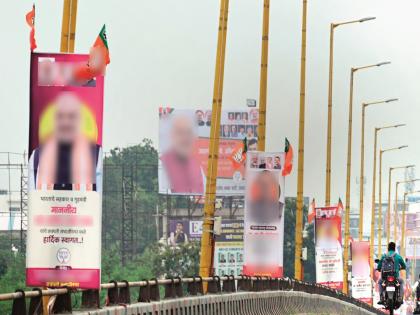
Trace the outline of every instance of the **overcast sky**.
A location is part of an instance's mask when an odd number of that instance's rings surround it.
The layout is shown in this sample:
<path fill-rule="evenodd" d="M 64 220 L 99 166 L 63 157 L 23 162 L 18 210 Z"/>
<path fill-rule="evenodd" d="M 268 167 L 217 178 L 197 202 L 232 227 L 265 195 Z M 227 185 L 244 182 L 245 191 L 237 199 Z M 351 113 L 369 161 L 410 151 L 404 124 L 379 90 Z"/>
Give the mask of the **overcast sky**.
<path fill-rule="evenodd" d="M 329 23 L 371 16 L 378 17 L 375 21 L 341 27 L 336 30 L 333 129 L 332 201 L 345 196 L 345 178 L 349 83 L 350 67 L 392 60 L 392 65 L 357 73 L 355 86 L 354 139 L 352 189 L 352 206 L 357 206 L 358 200 L 356 181 L 359 172 L 360 138 L 360 102 L 397 97 L 400 102 L 369 109 L 367 118 L 366 163 L 368 185 L 366 191 L 369 201 L 372 187 L 373 127 L 397 123 L 407 123 L 409 127 L 382 132 L 378 146 L 384 148 L 408 144 L 410 149 L 396 153 L 389 153 L 384 160 L 384 168 L 410 163 L 420 164 L 419 129 L 420 39 L 419 0 L 309 0 L 308 8 L 306 141 L 305 154 L 305 195 L 316 198 L 321 205 L 324 197 L 328 68 Z M 105 150 L 135 144 L 145 138 L 151 138 L 157 146 L 158 126 L 157 108 L 162 105 L 180 108 L 211 107 L 219 7 L 219 0 L 144 0 L 120 1 L 80 0 L 78 9 L 76 43 L 76 53 L 87 53 L 104 22 L 107 26 L 111 60 L 107 71 L 105 93 L 104 142 Z M 267 150 L 283 150 L 284 136 L 288 137 L 297 152 L 299 95 L 299 83 L 302 0 L 273 0 L 271 4 L 269 55 Z M 8 1 L 0 11 L 1 56 L 0 61 L 0 151 L 23 152 L 27 146 L 29 106 L 29 31 L 24 19 L 25 13 L 31 9 L 32 1 Z M 244 109 L 246 97 L 258 99 L 263 0 L 230 0 L 223 106 L 227 109 Z M 36 34 L 39 52 L 55 52 L 59 51 L 62 10 L 62 1 L 43 0 L 37 2 Z M 296 172 L 287 179 L 287 195 L 296 195 Z M 384 175 L 384 197 L 387 179 Z"/>

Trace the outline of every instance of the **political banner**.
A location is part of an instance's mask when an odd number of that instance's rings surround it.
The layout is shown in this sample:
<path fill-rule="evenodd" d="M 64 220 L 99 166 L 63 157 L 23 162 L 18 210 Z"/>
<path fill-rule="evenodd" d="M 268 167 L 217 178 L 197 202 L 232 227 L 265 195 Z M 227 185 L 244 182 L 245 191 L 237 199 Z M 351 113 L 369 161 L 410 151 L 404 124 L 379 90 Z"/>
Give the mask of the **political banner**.
<path fill-rule="evenodd" d="M 232 275 L 236 276 L 242 274 L 243 264 L 243 235 L 244 221 L 242 220 L 228 219 L 223 219 L 221 225 L 221 234 L 215 236 L 215 251 L 213 264 L 216 276 Z M 201 240 L 202 232 L 202 227 L 203 221 L 199 220 L 178 219 L 178 220 L 173 219 L 169 221 L 169 234 L 167 240 L 167 245 L 175 247 L 181 244 L 186 244 L 190 242 L 198 242 Z"/>
<path fill-rule="evenodd" d="M 352 275 L 351 288 L 352 297 L 359 300 L 372 305 L 372 283 L 370 275 L 370 245 L 369 241 L 353 241 L 351 245 Z"/>
<path fill-rule="evenodd" d="M 202 230 L 202 226 L 203 222 L 199 220 L 190 220 L 186 219 L 176 220 L 173 219 L 169 221 L 169 233 L 167 241 L 168 245 L 175 246 L 182 244 L 186 244 L 191 241 L 197 241 L 201 240 Z"/>
<path fill-rule="evenodd" d="M 26 272 L 26 282 L 27 286 L 46 287 L 69 287 L 87 289 L 98 289 L 100 285 L 101 269 L 102 138 L 103 100 L 103 92 L 104 80 L 101 76 L 85 82 L 75 80 L 75 71 L 88 61 L 88 55 L 33 53 L 31 57 L 29 155 L 28 172 L 29 199 Z"/>
<path fill-rule="evenodd" d="M 237 276 L 242 274 L 243 264 L 243 238 L 244 220 L 222 220 L 222 228 L 221 235 L 216 236 L 215 243 L 214 266 L 215 274 L 218 276 Z"/>
<path fill-rule="evenodd" d="M 255 151 L 253 152 L 248 152 L 245 202 L 244 247 L 244 263 L 243 274 L 250 276 L 262 276 L 281 277 L 283 274 L 283 251 L 284 229 L 284 202 L 285 180 L 282 174 L 282 169 L 284 165 L 284 153 L 268 153 Z"/>
<path fill-rule="evenodd" d="M 211 111 L 202 109 L 194 110 L 182 110 L 170 108 L 160 108 L 159 113 L 159 192 L 163 194 L 184 195 L 204 195 L 205 190 L 210 139 Z M 249 150 L 256 150 L 257 138 L 258 110 L 250 109 L 251 110 L 222 111 L 220 133 L 216 136 L 220 137 L 219 145 L 217 191 L 218 196 L 229 195 L 242 195 L 245 191 L 244 166 L 235 169 L 230 158 L 234 149 L 247 137 Z"/>
<path fill-rule="evenodd" d="M 341 232 L 341 215 L 339 206 L 333 206 L 331 207 L 326 207 L 316 208 L 315 228 L 316 236 L 316 244 L 315 248 L 316 260 L 316 279 L 317 283 L 339 290 L 342 290 L 343 286 L 343 262 Z"/>

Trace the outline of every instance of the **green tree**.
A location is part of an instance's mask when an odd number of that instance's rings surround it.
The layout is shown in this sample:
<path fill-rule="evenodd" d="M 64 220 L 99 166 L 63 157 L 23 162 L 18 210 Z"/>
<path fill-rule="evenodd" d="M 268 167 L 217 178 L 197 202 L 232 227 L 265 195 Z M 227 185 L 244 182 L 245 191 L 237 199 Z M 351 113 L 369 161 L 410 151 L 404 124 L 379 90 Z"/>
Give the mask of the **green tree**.
<path fill-rule="evenodd" d="M 285 212 L 284 251 L 284 270 L 285 276 L 294 278 L 294 269 L 295 247 L 296 212 L 296 198 L 286 198 Z M 304 271 L 304 280 L 315 282 L 315 254 L 314 231 L 314 225 L 312 224 L 307 227 L 307 237 L 303 241 L 303 247 L 307 247 L 307 254 L 308 260 L 303 263 Z M 308 210 L 305 205 L 303 210 L 304 214 L 304 222 L 306 222 Z"/>

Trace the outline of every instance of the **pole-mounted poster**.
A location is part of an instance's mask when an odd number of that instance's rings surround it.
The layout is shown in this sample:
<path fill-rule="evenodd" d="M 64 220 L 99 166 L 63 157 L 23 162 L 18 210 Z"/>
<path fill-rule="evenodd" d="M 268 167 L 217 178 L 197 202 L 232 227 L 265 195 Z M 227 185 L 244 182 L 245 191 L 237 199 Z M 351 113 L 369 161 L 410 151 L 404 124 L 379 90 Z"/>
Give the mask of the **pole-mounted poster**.
<path fill-rule="evenodd" d="M 316 232 L 316 246 L 315 250 L 316 254 L 316 282 L 341 291 L 343 287 L 343 258 L 342 243 L 340 206 L 333 206 L 328 207 L 316 208 L 315 228 Z"/>
<path fill-rule="evenodd" d="M 89 55 L 32 53 L 31 58 L 29 151 L 30 157 L 28 166 L 29 188 L 29 202 L 26 273 L 27 285 L 32 286 L 88 288 L 100 288 L 101 251 L 102 154 L 102 130 L 104 77 L 100 76 L 82 83 L 76 80 L 74 74 L 76 69 L 87 62 Z"/>
<path fill-rule="evenodd" d="M 283 250 L 284 228 L 284 201 L 285 180 L 281 173 L 284 166 L 284 153 L 271 153 L 252 151 L 248 151 L 247 156 L 246 181 L 245 210 L 244 237 L 244 265 L 243 270 L 245 275 L 252 276 L 258 276 L 283 277 Z"/>

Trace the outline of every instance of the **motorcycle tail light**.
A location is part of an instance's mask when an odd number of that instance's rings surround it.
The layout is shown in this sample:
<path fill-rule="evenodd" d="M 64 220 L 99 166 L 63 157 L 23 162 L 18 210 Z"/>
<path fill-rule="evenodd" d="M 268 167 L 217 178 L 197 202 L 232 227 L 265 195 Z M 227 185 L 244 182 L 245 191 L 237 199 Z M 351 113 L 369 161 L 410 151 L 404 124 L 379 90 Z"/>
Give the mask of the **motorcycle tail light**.
<path fill-rule="evenodd" d="M 396 277 L 390 276 L 388 276 L 387 279 L 387 281 L 392 282 L 394 282 L 395 278 Z"/>

